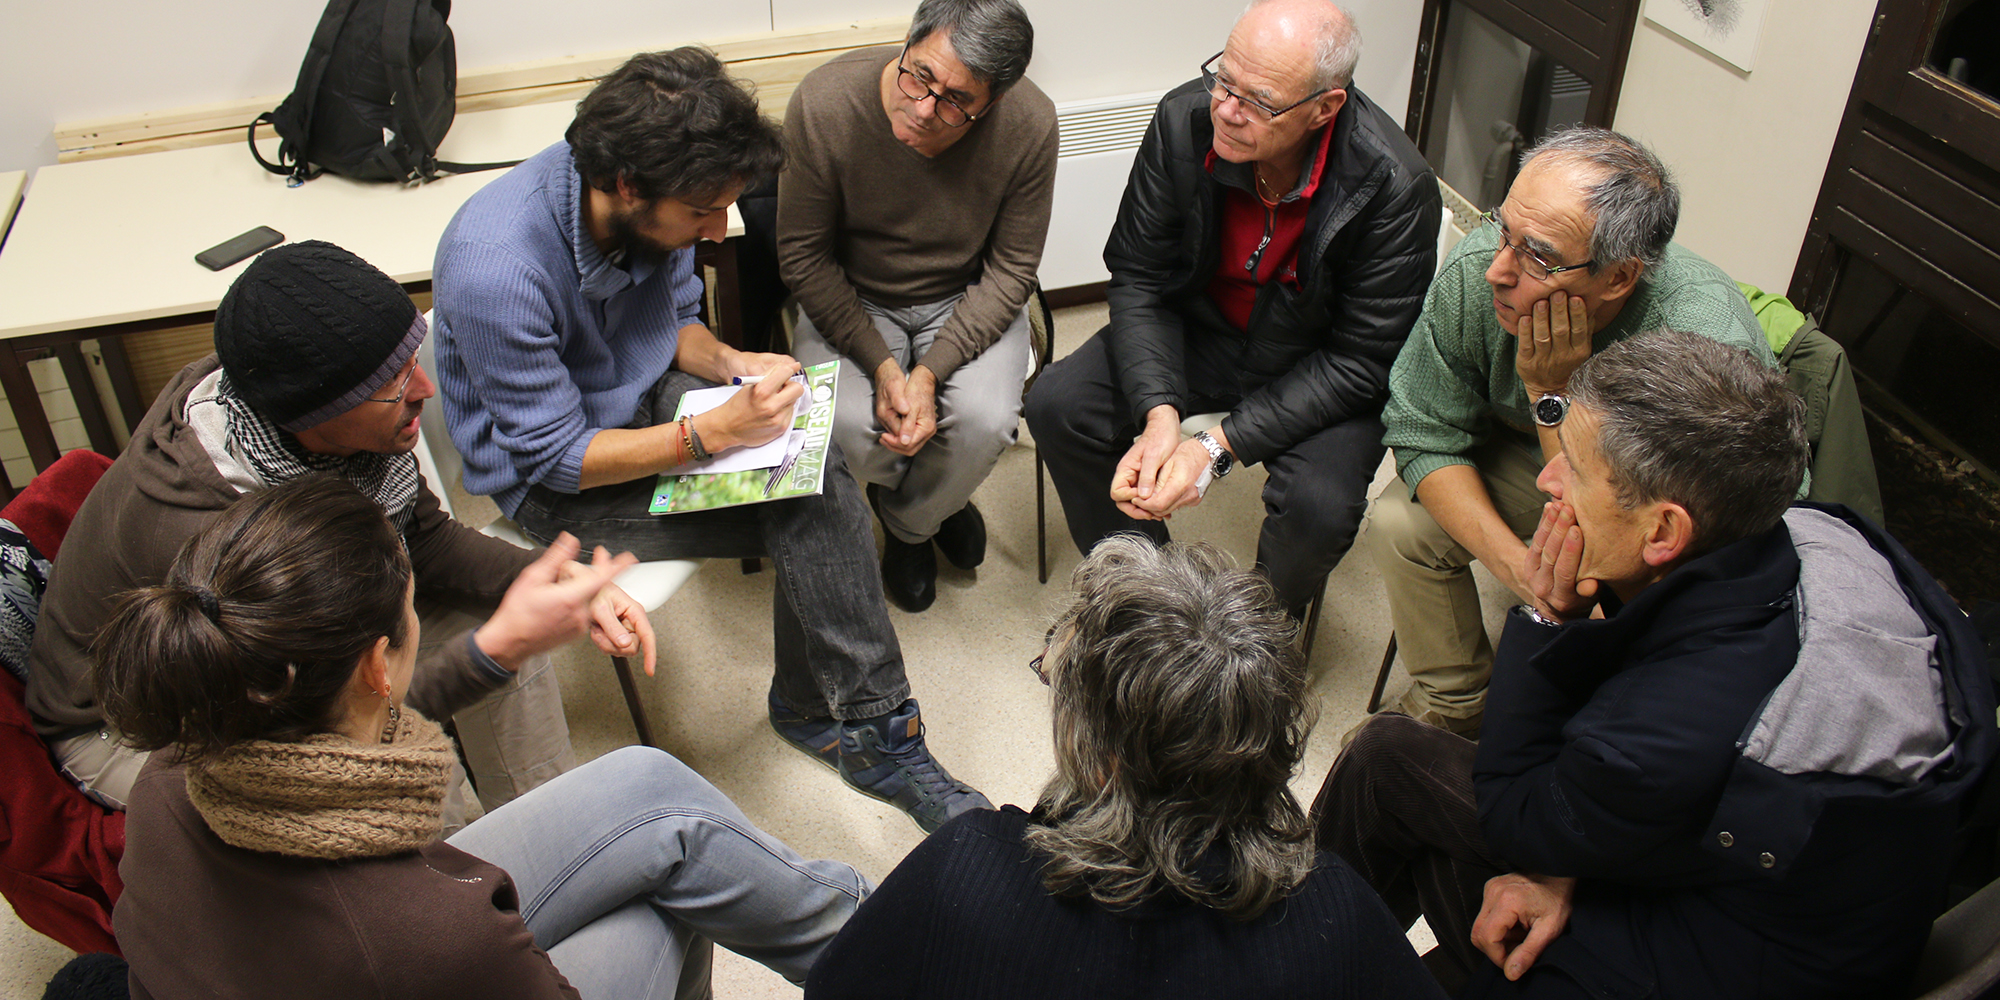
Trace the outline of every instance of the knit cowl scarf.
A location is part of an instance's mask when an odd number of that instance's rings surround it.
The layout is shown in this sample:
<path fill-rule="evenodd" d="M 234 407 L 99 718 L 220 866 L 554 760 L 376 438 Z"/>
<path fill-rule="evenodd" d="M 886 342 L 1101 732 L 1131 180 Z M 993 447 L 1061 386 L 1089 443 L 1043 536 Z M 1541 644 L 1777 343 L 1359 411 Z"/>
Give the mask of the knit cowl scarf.
<path fill-rule="evenodd" d="M 304 858 L 334 860 L 390 856 L 415 850 L 437 839 L 442 831 L 442 806 L 454 753 L 440 726 L 406 709 L 393 742 L 363 746 L 340 734 L 322 733 L 297 742 L 248 741 L 186 766 L 186 787 L 191 802 L 218 838 L 238 848 Z"/>

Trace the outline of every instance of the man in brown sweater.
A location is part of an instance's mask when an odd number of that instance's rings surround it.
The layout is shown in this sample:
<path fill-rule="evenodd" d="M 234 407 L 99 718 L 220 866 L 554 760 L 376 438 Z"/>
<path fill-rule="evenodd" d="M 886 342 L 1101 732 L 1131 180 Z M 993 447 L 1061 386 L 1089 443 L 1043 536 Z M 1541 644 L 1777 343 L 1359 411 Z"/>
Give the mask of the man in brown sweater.
<path fill-rule="evenodd" d="M 569 639 L 578 613 L 594 614 L 593 639 L 615 655 L 642 655 L 651 672 L 654 635 L 642 609 L 614 585 L 592 598 L 558 582 L 573 575 L 568 562 L 546 580 L 531 566 L 538 554 L 483 535 L 450 517 L 416 471 L 417 427 L 423 405 L 437 390 L 416 357 L 429 326 L 400 285 L 339 246 L 313 241 L 267 250 L 238 277 L 216 311 L 216 353 L 190 364 L 167 385 L 132 435 L 131 441 L 80 507 L 49 579 L 30 652 L 26 702 L 59 767 L 96 799 L 122 810 L 147 755 L 124 746 L 97 701 L 89 645 L 124 591 L 161 584 L 181 544 L 244 494 L 315 472 L 341 475 L 379 503 L 403 537 L 414 568 L 423 639 L 410 703 L 468 705 L 452 716 L 482 802 L 488 811 L 575 766 L 557 681 L 545 653 Z M 455 803 L 448 803 L 447 824 L 462 822 Z"/>
<path fill-rule="evenodd" d="M 935 598 L 935 543 L 955 566 L 968 570 L 984 559 L 986 527 L 970 496 L 1017 433 L 1022 384 L 1031 356 L 1025 304 L 1033 288 L 1050 217 L 1058 141 L 1053 103 L 1022 75 L 1032 55 L 1032 28 L 1016 0 L 924 0 L 914 15 L 906 45 L 846 53 L 807 75 L 789 101 L 785 126 L 788 164 L 779 181 L 778 238 L 781 273 L 801 305 L 793 353 L 806 364 L 846 357 L 834 430 L 855 478 L 867 484 L 887 536 L 882 575 L 889 598 L 911 612 L 925 610 Z"/>

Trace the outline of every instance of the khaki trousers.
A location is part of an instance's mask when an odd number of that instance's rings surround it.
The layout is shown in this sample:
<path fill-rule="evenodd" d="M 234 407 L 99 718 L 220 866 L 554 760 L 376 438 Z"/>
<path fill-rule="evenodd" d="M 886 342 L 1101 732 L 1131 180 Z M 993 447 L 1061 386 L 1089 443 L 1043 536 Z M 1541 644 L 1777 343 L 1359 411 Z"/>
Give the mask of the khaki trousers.
<path fill-rule="evenodd" d="M 1494 652 L 1485 629 L 1480 598 L 1471 572 L 1472 552 L 1452 538 L 1411 495 L 1400 477 L 1387 486 L 1373 508 L 1364 537 L 1384 581 L 1399 651 L 1416 691 L 1428 706 L 1446 717 L 1469 718 L 1481 714 Z M 1534 483 L 1543 466 L 1538 441 L 1507 430 L 1496 430 L 1490 440 L 1468 453 L 1480 472 L 1496 510 L 1520 538 L 1532 537 L 1547 498 Z"/>

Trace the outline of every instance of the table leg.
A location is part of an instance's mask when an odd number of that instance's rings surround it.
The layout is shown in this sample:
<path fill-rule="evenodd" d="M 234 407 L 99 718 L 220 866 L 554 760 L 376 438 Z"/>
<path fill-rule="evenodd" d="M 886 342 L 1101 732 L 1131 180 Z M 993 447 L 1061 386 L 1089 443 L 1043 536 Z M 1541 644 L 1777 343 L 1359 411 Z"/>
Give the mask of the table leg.
<path fill-rule="evenodd" d="M 743 325 L 736 248 L 736 236 L 717 244 L 705 241 L 698 243 L 695 252 L 696 275 L 703 275 L 705 268 L 713 268 L 715 272 L 714 287 L 704 289 L 701 312 L 703 321 L 720 341 L 739 350 L 744 347 Z M 707 307 L 711 290 L 716 304 L 715 315 L 711 315 Z"/>
<path fill-rule="evenodd" d="M 29 457 L 38 472 L 47 468 L 55 462 L 59 455 L 46 414 L 41 405 L 38 392 L 31 375 L 17 351 L 10 347 L 0 345 L 0 388 L 5 391 L 19 431 L 25 442 Z"/>
<path fill-rule="evenodd" d="M 98 339 L 98 345 L 122 420 L 129 434 L 135 430 L 148 407 L 147 401 L 141 399 L 121 335 L 111 335 Z"/>
<path fill-rule="evenodd" d="M 67 343 L 52 348 L 60 363 L 71 394 L 93 450 L 107 456 L 115 457 L 119 450 L 87 361 L 77 343 Z"/>
<path fill-rule="evenodd" d="M 714 331 L 719 339 L 741 350 L 745 345 L 737 257 L 737 240 L 729 239 L 719 244 L 714 263 L 717 279 L 716 295 L 718 308 Z"/>

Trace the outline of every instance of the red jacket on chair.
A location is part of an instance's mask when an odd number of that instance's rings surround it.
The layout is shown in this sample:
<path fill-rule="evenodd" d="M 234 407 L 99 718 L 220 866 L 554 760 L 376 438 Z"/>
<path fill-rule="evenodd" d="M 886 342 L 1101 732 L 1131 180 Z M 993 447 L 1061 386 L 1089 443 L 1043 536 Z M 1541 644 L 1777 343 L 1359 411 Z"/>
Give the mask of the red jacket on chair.
<path fill-rule="evenodd" d="M 22 700 L 23 686 L 12 676 L 0 670 L 0 889 L 24 924 L 79 952 L 119 952 L 111 927 L 111 909 L 124 886 L 116 868 L 125 848 L 125 815 L 91 801 L 56 770 Z M 14 523 L 43 557 L 53 560 L 77 508 L 111 461 L 90 451 L 74 451 L 40 474 L 0 512 L 0 517 Z"/>

